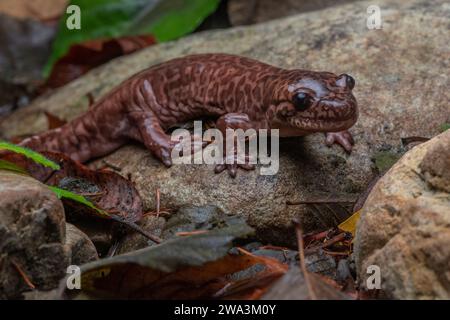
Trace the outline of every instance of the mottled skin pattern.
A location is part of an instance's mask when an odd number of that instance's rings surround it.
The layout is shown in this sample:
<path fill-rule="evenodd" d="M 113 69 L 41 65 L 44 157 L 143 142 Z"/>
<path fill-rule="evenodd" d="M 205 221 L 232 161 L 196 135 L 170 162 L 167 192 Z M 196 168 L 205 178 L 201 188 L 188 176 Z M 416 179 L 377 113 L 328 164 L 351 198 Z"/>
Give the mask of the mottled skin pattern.
<path fill-rule="evenodd" d="M 61 127 L 25 140 L 21 143 L 38 151 L 45 150 L 62 152 L 81 162 L 110 153 L 131 139 L 141 142 L 167 166 L 171 165 L 171 151 L 175 144 L 166 133 L 168 129 L 190 120 L 208 117 L 215 119 L 218 128 L 223 131 L 227 128 L 280 129 L 280 136 L 300 136 L 316 132 L 327 132 L 326 144 L 339 143 L 350 153 L 353 142 L 351 136 L 346 130 L 356 122 L 358 114 L 356 101 L 352 93 L 354 81 L 349 75 L 336 75 L 332 73 L 301 70 L 287 70 L 268 65 L 248 58 L 223 54 L 201 54 L 175 59 L 149 68 L 129 78 L 90 108 L 88 112 Z M 232 164 L 216 166 L 216 173 L 226 169 L 235 177 L 237 166 L 250 170 L 253 166 Z M 299 95 L 300 102 L 295 103 L 295 95 Z"/>

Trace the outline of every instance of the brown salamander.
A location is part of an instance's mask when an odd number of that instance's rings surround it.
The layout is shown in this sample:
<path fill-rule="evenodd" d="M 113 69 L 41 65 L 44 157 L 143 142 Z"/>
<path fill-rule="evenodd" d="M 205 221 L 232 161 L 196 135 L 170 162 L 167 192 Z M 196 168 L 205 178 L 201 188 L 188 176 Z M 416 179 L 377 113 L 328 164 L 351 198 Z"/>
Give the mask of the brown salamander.
<path fill-rule="evenodd" d="M 110 153 L 131 139 L 141 142 L 168 167 L 172 164 L 171 151 L 175 144 L 166 132 L 169 128 L 187 121 L 207 117 L 215 118 L 218 129 L 224 132 L 226 128 L 237 129 L 279 129 L 280 136 L 301 136 L 317 132 L 326 132 L 326 144 L 338 143 L 348 152 L 352 150 L 353 139 L 347 130 L 356 122 L 358 115 L 357 103 L 352 91 L 356 81 L 347 74 L 336 75 L 332 73 L 282 69 L 248 58 L 225 54 L 198 54 L 175 59 L 149 68 L 129 78 L 92 106 L 87 112 L 61 127 L 24 140 L 21 145 L 40 151 L 44 150 L 62 152 L 81 162 Z M 216 173 L 226 168 L 235 177 L 237 167 L 250 168 L 245 165 L 234 164 L 216 167 Z"/>

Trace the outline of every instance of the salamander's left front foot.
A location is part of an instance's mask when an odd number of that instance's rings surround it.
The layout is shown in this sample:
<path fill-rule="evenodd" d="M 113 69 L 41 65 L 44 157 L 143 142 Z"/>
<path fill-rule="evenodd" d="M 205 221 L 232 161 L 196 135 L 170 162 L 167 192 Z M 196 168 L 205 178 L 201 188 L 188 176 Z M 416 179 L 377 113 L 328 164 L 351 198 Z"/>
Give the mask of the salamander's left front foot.
<path fill-rule="evenodd" d="M 331 146 L 335 143 L 340 145 L 344 148 L 347 153 L 351 153 L 353 145 L 354 145 L 354 140 L 351 134 L 346 130 L 338 132 L 330 132 L 326 133 L 326 144 L 327 146 Z"/>
<path fill-rule="evenodd" d="M 232 155 L 232 159 L 233 160 L 229 161 L 234 163 L 228 164 L 226 162 L 226 158 L 224 159 L 224 163 L 222 164 L 218 164 L 216 165 L 214 170 L 216 174 L 223 172 L 226 169 L 231 177 L 234 178 L 236 177 L 238 168 L 240 168 L 247 171 L 255 170 L 255 168 L 256 168 L 254 164 L 250 162 L 250 157 L 247 155 L 244 156 L 244 163 L 238 163 L 238 158 L 235 154 L 233 157 Z"/>

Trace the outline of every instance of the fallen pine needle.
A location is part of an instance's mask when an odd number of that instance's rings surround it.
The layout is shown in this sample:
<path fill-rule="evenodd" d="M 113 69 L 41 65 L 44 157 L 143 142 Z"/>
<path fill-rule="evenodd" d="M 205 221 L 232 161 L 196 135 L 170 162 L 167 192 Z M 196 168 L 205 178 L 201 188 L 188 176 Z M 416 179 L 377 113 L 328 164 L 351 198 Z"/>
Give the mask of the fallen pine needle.
<path fill-rule="evenodd" d="M 127 220 L 124 218 L 117 215 L 110 215 L 110 218 L 115 221 L 119 222 L 129 227 L 157 244 L 160 244 L 163 240 L 160 238 L 156 236 L 151 234 L 139 226 L 135 223 Z"/>
<path fill-rule="evenodd" d="M 299 222 L 295 220 L 294 222 L 295 226 L 298 244 L 298 248 L 300 261 L 300 265 L 308 290 L 311 300 L 317 300 L 317 297 L 313 289 L 312 283 L 307 270 L 305 262 L 305 256 L 303 238 L 303 233 L 300 226 Z"/>
<path fill-rule="evenodd" d="M 189 236 L 199 234 L 203 234 L 207 232 L 206 230 L 196 230 L 194 231 L 178 232 L 177 231 L 176 236 Z"/>
<path fill-rule="evenodd" d="M 158 187 L 156 190 L 156 216 L 159 217 L 160 211 L 160 190 Z"/>
<path fill-rule="evenodd" d="M 289 200 L 285 203 L 288 205 L 296 205 L 325 204 L 338 204 L 336 203 L 345 204 L 352 204 L 357 201 L 355 200 L 357 199 L 319 199 L 315 200 L 311 200 L 295 201 L 291 201 Z"/>
<path fill-rule="evenodd" d="M 35 285 L 33 284 L 29 278 L 22 269 L 19 265 L 18 263 L 13 260 L 11 260 L 11 262 L 20 275 L 28 286 L 32 289 L 36 289 Z"/>
<path fill-rule="evenodd" d="M 166 214 L 169 215 L 170 213 L 170 211 L 166 210 L 161 210 L 160 201 L 160 190 L 158 187 L 156 190 L 155 197 L 156 207 L 156 211 L 154 211 L 148 212 L 143 215 L 144 217 L 146 216 L 153 215 L 157 217 L 158 217 L 162 214 Z"/>
<path fill-rule="evenodd" d="M 285 251 L 289 251 L 290 249 L 286 247 L 283 247 L 271 245 L 267 245 L 259 247 L 259 249 L 266 250 L 274 250 Z"/>
<path fill-rule="evenodd" d="M 143 216 L 144 217 L 150 216 L 154 216 L 158 217 L 162 215 L 169 215 L 172 213 L 169 211 L 165 210 L 161 210 L 158 214 L 156 211 L 152 211 L 144 213 Z"/>
<path fill-rule="evenodd" d="M 346 232 L 342 232 L 332 238 L 333 239 L 328 240 L 321 244 L 307 249 L 306 252 L 308 254 L 316 252 L 317 250 L 326 248 L 334 244 L 348 239 L 349 238 L 349 234 Z"/>

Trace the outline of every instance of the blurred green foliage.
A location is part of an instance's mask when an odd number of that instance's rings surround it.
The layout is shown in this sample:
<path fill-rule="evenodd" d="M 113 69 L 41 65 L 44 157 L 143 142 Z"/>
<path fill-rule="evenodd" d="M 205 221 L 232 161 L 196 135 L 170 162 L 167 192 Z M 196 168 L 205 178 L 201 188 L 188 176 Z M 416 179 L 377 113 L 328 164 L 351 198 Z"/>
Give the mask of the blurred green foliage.
<path fill-rule="evenodd" d="M 63 199 L 63 198 L 71 200 L 84 205 L 96 211 L 99 216 L 105 217 L 109 217 L 110 215 L 105 211 L 96 207 L 93 203 L 88 200 L 83 196 L 78 194 L 76 194 L 70 191 L 66 190 L 53 186 L 47 186 L 48 188 L 56 194 L 59 199 Z"/>
<path fill-rule="evenodd" d="M 373 159 L 377 168 L 379 172 L 384 172 L 391 168 L 396 162 L 400 159 L 401 155 L 396 153 L 385 151 L 381 151 L 374 154 Z"/>
<path fill-rule="evenodd" d="M 443 132 L 449 129 L 450 129 L 450 123 L 445 123 L 440 126 L 440 131 Z"/>
<path fill-rule="evenodd" d="M 208 16 L 215 11 L 221 0 L 91 0 L 71 0 L 69 5 L 76 5 L 80 7 L 81 29 L 69 30 L 66 25 L 66 21 L 72 14 L 65 14 L 61 19 L 58 33 L 54 42 L 52 53 L 44 69 L 44 75 L 48 76 L 55 62 L 61 57 L 67 53 L 71 45 L 93 39 L 108 38 L 115 38 L 123 36 L 140 35 L 153 35 L 158 42 L 173 40 L 191 32 Z"/>
<path fill-rule="evenodd" d="M 60 166 L 56 163 L 48 159 L 39 153 L 36 152 L 30 149 L 23 147 L 4 141 L 0 141 L 0 150 L 6 150 L 11 151 L 15 153 L 21 154 L 37 163 L 50 168 L 54 170 L 59 170 Z"/>

